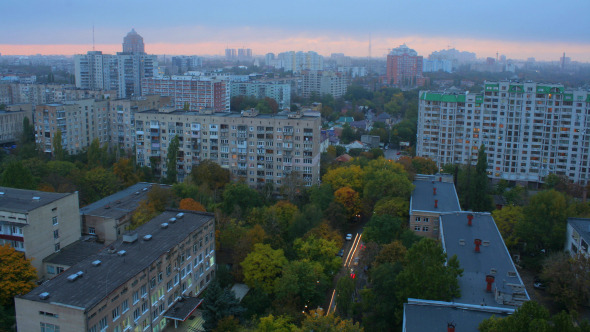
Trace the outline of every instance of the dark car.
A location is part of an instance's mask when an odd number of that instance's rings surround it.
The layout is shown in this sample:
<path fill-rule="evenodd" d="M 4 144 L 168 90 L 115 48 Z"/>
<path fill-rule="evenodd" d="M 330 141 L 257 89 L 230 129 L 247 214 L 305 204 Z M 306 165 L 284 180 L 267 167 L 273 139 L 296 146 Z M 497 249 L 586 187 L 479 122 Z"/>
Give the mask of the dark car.
<path fill-rule="evenodd" d="M 342 257 L 344 253 L 344 249 L 342 249 L 335 255 L 341 257 Z"/>
<path fill-rule="evenodd" d="M 538 278 L 535 278 L 533 286 L 535 289 L 544 290 L 546 289 L 546 286 L 544 282 Z"/>

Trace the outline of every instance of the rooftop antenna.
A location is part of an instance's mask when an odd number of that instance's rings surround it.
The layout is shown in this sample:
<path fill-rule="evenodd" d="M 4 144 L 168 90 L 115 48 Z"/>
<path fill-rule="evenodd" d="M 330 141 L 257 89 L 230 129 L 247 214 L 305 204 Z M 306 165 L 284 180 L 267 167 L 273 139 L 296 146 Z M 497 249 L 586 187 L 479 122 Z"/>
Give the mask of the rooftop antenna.
<path fill-rule="evenodd" d="M 95 50 L 95 33 L 94 24 L 93 22 L 92 31 L 92 49 L 94 53 Z"/>
<path fill-rule="evenodd" d="M 370 74 L 371 68 L 370 69 L 371 65 L 371 33 L 369 33 L 369 46 L 368 51 L 369 55 L 368 62 L 368 67 L 369 67 L 368 69 Z"/>

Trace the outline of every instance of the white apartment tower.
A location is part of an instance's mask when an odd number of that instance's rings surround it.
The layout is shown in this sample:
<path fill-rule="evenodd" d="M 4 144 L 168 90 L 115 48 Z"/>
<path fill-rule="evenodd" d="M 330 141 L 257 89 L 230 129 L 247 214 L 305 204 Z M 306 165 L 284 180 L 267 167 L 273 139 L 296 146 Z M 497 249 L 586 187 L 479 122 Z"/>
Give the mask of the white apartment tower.
<path fill-rule="evenodd" d="M 421 91 L 419 99 L 419 112 L 417 142 L 417 155 L 435 160 L 438 165 L 476 163 L 478 150 L 481 144 L 485 144 L 488 162 L 488 173 L 492 179 L 504 179 L 509 181 L 532 182 L 542 182 L 547 175 L 552 174 L 567 176 L 571 181 L 585 185 L 590 179 L 589 166 L 590 128 L 590 93 L 582 90 L 566 90 L 562 84 L 523 83 L 503 81 L 501 82 L 485 82 L 483 93 L 452 94 L 441 92 Z"/>

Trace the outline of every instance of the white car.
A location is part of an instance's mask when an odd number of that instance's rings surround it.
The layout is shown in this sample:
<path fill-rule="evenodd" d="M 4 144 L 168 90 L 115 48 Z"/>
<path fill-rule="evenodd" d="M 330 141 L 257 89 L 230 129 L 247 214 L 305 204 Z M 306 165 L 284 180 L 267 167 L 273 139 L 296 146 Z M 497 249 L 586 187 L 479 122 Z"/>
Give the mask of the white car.
<path fill-rule="evenodd" d="M 352 239 L 352 234 L 348 233 L 350 234 L 347 234 L 345 239 L 348 241 Z"/>

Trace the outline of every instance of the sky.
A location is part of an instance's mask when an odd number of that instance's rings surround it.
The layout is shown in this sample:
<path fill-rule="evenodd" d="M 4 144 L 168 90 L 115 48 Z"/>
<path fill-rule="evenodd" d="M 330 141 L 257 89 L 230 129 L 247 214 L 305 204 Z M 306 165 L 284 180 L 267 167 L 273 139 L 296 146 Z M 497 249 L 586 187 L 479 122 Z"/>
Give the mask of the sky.
<path fill-rule="evenodd" d="M 295 1 L 275 0 L 170 0 L 166 1 L 142 0 L 0 0 L 0 54 L 7 55 L 49 54 L 80 54 L 92 50 L 94 29 L 95 49 L 112 54 L 121 50 L 123 37 L 133 28 L 144 38 L 146 52 L 152 54 L 173 54 L 223 55 L 225 48 L 251 48 L 255 55 L 288 51 L 315 51 L 324 55 L 339 53 L 360 57 L 384 57 L 389 50 L 404 43 L 424 57 L 434 51 L 450 48 L 477 53 L 478 58 L 495 57 L 497 52 L 513 59 L 558 60 L 564 52 L 575 61 L 590 62 L 590 0 L 445 0 L 339 0 L 299 0 Z"/>

